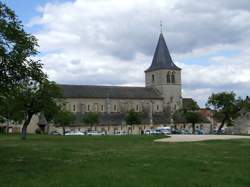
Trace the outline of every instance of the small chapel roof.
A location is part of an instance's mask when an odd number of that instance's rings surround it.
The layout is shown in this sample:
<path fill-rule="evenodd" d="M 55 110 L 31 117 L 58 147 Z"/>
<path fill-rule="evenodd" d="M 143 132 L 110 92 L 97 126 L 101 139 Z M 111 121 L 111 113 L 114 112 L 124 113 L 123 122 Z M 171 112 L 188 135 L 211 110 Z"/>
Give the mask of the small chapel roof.
<path fill-rule="evenodd" d="M 58 85 L 62 90 L 64 97 L 69 98 L 103 98 L 124 99 L 163 99 L 158 92 L 158 91 L 152 88 L 142 87 L 133 87 L 109 86 L 105 86 L 85 85 L 65 85 L 60 84 L 62 85 Z"/>
<path fill-rule="evenodd" d="M 161 69 L 179 70 L 181 70 L 180 68 L 176 66 L 172 60 L 171 56 L 165 41 L 163 34 L 161 33 L 159 37 L 158 43 L 154 54 L 153 60 L 151 66 L 144 72 L 148 72 Z"/>

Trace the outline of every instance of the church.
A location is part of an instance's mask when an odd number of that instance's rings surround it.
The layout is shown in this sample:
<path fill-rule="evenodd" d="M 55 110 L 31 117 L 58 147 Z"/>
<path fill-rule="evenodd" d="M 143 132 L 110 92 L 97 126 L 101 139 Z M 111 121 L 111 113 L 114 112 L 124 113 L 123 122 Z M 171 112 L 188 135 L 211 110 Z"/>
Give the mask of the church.
<path fill-rule="evenodd" d="M 96 112 L 101 113 L 118 113 L 127 111 L 133 109 L 137 112 L 142 112 L 144 108 L 151 108 L 152 112 L 155 113 L 163 112 L 167 107 L 174 111 L 182 107 L 181 84 L 181 69 L 174 64 L 170 55 L 169 51 L 162 33 L 161 32 L 152 62 L 149 68 L 145 70 L 145 87 L 130 87 L 108 86 L 75 85 L 59 85 L 62 90 L 67 103 L 66 109 L 74 113 Z"/>
<path fill-rule="evenodd" d="M 74 113 L 79 116 L 89 112 L 95 112 L 99 114 L 99 126 L 114 125 L 120 125 L 124 124 L 124 115 L 128 111 L 132 109 L 142 115 L 143 124 L 162 124 L 162 125 L 170 123 L 170 114 L 182 107 L 183 103 L 185 103 L 185 99 L 182 98 L 181 89 L 182 91 L 181 76 L 181 68 L 175 65 L 172 59 L 163 35 L 161 32 L 160 34 L 151 65 L 145 71 L 145 87 L 132 87 L 110 86 L 77 85 L 59 85 L 63 92 L 63 94 L 66 99 L 66 110 Z"/>
<path fill-rule="evenodd" d="M 83 131 L 90 130 L 90 128 L 80 120 L 89 112 L 93 112 L 98 113 L 99 121 L 94 130 L 103 131 L 108 134 L 112 134 L 118 131 L 123 130 L 128 132 L 131 127 L 127 127 L 124 119 L 127 112 L 133 110 L 139 114 L 141 118 L 141 124 L 135 125 L 133 133 L 138 133 L 146 128 L 153 128 L 159 126 L 169 126 L 174 124 L 171 116 L 175 111 L 193 101 L 189 98 L 182 98 L 181 68 L 180 68 L 173 62 L 162 32 L 160 34 L 151 65 L 145 71 L 145 87 L 106 86 L 86 85 L 71 85 L 59 84 L 65 99 L 65 109 L 75 114 L 76 118 L 75 123 L 66 128 L 69 130 L 79 130 Z M 45 117 L 41 115 L 31 122 L 38 124 L 40 128 L 42 127 L 49 126 L 49 132 L 54 130 L 61 131 L 59 127 L 54 126 L 53 124 L 47 125 Z M 28 132 L 33 132 L 37 126 L 31 125 L 28 128 Z"/>

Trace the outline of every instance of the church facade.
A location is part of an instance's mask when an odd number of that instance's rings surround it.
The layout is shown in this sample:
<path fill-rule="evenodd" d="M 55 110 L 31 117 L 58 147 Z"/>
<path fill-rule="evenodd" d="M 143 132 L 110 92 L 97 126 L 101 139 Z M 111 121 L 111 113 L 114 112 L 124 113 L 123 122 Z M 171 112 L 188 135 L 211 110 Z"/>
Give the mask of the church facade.
<path fill-rule="evenodd" d="M 181 69 L 174 64 L 162 33 L 161 33 L 159 37 L 151 65 L 145 71 L 145 87 L 132 87 L 110 86 L 78 85 L 57 85 L 61 88 L 65 101 L 65 109 L 75 114 L 76 118 L 76 122 L 65 129 L 70 130 L 79 130 L 83 131 L 90 130 L 90 128 L 80 120 L 89 112 L 93 112 L 98 113 L 99 118 L 99 122 L 96 126 L 94 130 L 103 131 L 108 134 L 112 134 L 120 130 L 128 132 L 131 130 L 126 124 L 124 119 L 127 112 L 133 110 L 139 114 L 141 118 L 141 124 L 133 127 L 133 133 L 138 133 L 147 128 L 152 128 L 158 126 L 168 126 L 172 125 L 171 114 L 192 100 L 191 98 L 182 98 Z M 38 129 L 47 129 L 46 131 L 50 132 L 55 130 L 59 132 L 63 130 L 53 124 L 47 124 L 46 119 L 40 115 L 38 116 L 34 116 L 28 128 L 28 133 L 34 133 Z"/>
<path fill-rule="evenodd" d="M 114 113 L 121 113 L 126 112 L 132 109 L 137 112 L 141 112 L 149 110 L 153 113 L 160 113 L 167 109 L 171 111 L 174 111 L 182 107 L 181 84 L 181 69 L 174 64 L 171 57 L 162 33 L 161 32 L 151 66 L 145 71 L 145 87 L 130 87 L 108 86 L 75 85 L 59 85 L 63 92 L 64 96 L 66 99 L 66 110 L 76 113 L 81 113 L 94 112 L 111 114 Z"/>

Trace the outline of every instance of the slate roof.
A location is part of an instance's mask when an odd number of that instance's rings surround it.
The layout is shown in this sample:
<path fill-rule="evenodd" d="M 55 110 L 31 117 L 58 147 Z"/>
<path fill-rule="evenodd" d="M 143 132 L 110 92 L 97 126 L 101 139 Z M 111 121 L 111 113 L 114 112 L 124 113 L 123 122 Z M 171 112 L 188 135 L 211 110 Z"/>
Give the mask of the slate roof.
<path fill-rule="evenodd" d="M 161 69 L 179 70 L 181 70 L 180 68 L 176 66 L 172 60 L 172 59 L 170 55 L 169 51 L 162 33 L 161 33 L 159 37 L 158 43 L 154 54 L 153 60 L 151 66 L 144 72 L 148 72 Z"/>
<path fill-rule="evenodd" d="M 63 94 L 65 98 L 102 98 L 123 99 L 163 99 L 158 92 L 152 88 L 140 87 L 130 87 L 110 86 L 104 86 L 84 85 L 58 85 L 62 90 Z"/>

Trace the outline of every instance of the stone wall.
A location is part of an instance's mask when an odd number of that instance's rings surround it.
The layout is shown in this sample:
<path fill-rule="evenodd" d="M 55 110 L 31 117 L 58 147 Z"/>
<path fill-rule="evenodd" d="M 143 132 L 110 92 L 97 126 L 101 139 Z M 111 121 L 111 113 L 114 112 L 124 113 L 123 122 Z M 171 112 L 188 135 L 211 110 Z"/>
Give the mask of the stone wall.
<path fill-rule="evenodd" d="M 166 106 L 170 106 L 173 111 L 177 110 L 182 107 L 182 103 L 181 84 L 181 71 L 174 70 L 176 71 L 168 70 L 156 70 L 158 71 L 147 72 L 145 75 L 146 83 L 146 87 L 152 87 L 158 90 L 161 95 L 164 99 L 164 105 Z M 174 71 L 175 77 L 175 82 L 169 82 L 167 81 L 167 77 L 168 73 L 172 74 Z M 152 76 L 154 76 L 154 80 L 152 80 Z"/>
<path fill-rule="evenodd" d="M 65 99 L 66 103 L 65 109 L 69 111 L 75 113 L 95 112 L 102 113 L 124 113 L 132 109 L 137 112 L 142 112 L 145 110 L 152 110 L 152 112 L 162 112 L 163 110 L 163 103 L 161 99 L 143 100 L 137 99 L 139 100 L 131 99 L 102 99 L 88 98 L 90 99 L 84 98 L 67 98 L 66 101 Z"/>
<path fill-rule="evenodd" d="M 234 134 L 250 134 L 250 112 L 246 112 L 242 111 L 240 115 L 235 121 L 233 131 Z"/>

